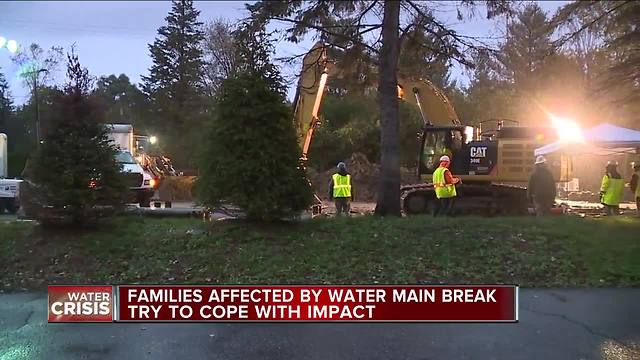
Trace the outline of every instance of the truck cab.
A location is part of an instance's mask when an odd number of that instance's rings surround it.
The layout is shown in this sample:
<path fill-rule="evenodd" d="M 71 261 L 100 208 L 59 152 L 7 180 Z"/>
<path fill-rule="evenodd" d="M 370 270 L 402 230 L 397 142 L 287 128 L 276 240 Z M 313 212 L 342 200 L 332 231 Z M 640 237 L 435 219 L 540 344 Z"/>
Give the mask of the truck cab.
<path fill-rule="evenodd" d="M 108 137 L 118 149 L 116 156 L 116 161 L 121 165 L 121 169 L 131 193 L 131 200 L 138 203 L 140 207 L 150 207 L 150 202 L 158 185 L 158 180 L 144 169 L 135 159 L 135 151 L 133 126 L 128 124 L 107 124 L 108 133 Z"/>
<path fill-rule="evenodd" d="M 15 214 L 19 207 L 19 187 L 22 180 L 16 179 L 7 179 L 8 173 L 7 137 L 4 133 L 0 133 L 0 215 L 6 210 L 9 214 Z"/>
<path fill-rule="evenodd" d="M 122 168 L 121 170 L 125 178 L 125 180 L 132 194 L 131 199 L 138 203 L 140 207 L 149 207 L 151 198 L 154 195 L 157 181 L 151 175 L 144 171 L 140 164 L 138 164 L 132 154 L 125 150 L 119 150 L 116 156 L 116 161 L 120 164 Z"/>

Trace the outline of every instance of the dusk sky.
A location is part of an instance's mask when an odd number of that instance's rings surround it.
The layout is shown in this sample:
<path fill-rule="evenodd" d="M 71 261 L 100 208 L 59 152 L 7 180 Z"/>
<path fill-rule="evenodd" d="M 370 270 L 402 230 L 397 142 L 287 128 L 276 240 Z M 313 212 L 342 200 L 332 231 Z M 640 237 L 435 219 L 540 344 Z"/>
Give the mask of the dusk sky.
<path fill-rule="evenodd" d="M 151 64 L 147 45 L 155 40 L 157 28 L 163 25 L 171 6 L 170 1 L 117 1 L 113 2 L 91 1 L 44 1 L 40 2 L 18 1 L 0 1 L 0 35 L 26 46 L 34 42 L 46 48 L 56 45 L 69 49 L 74 42 L 82 64 L 87 67 L 93 76 L 98 76 L 123 73 L 129 76 L 134 83 L 140 82 L 141 75 L 146 75 Z M 481 13 L 474 21 L 461 23 L 457 20 L 455 2 L 438 2 L 436 14 L 440 19 L 465 35 L 488 36 L 496 34 L 496 23 L 484 19 Z M 207 22 L 222 17 L 234 22 L 247 16 L 244 6 L 245 1 L 195 1 L 195 7 L 201 11 L 200 21 Z M 9 51 L 0 48 L 0 69 L 10 83 L 15 103 L 22 104 L 29 96 L 17 74 L 18 67 L 11 63 Z M 292 44 L 284 41 L 276 45 L 276 57 L 305 53 L 314 41 L 309 40 L 298 44 Z M 567 1 L 541 1 L 541 6 L 549 13 Z M 466 83 L 469 77 L 457 66 L 452 74 L 454 78 Z M 287 66 L 282 69 L 286 77 L 295 74 L 298 66 Z M 60 84 L 64 74 L 62 65 L 56 75 L 56 82 Z"/>

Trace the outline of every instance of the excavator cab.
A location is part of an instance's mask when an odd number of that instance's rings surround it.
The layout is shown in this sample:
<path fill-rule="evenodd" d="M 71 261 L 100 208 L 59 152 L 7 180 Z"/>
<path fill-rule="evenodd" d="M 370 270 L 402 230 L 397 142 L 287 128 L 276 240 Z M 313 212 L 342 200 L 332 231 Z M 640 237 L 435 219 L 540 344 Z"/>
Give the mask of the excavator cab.
<path fill-rule="evenodd" d="M 421 151 L 419 157 L 419 174 L 431 174 L 436 170 L 439 165 L 439 160 L 441 156 L 446 155 L 450 157 L 451 161 L 451 171 L 456 174 L 468 172 L 468 157 L 469 149 L 468 144 L 471 140 L 467 126 L 428 126 L 424 128 L 422 136 Z M 472 134 L 473 128 L 470 129 Z"/>
<path fill-rule="evenodd" d="M 448 155 L 451 160 L 450 170 L 468 183 L 486 183 L 490 182 L 505 183 L 525 183 L 533 169 L 534 157 L 534 150 L 548 142 L 555 140 L 555 129 L 546 127 L 500 126 L 487 129 L 486 122 L 482 122 L 478 128 L 463 125 L 443 126 L 436 126 L 426 125 L 422 132 L 418 169 L 420 178 L 426 182 L 431 182 L 430 176 L 439 165 L 439 158 L 443 155 Z M 566 181 L 570 173 L 566 159 L 556 159 L 559 161 L 550 161 L 550 167 L 557 181 Z"/>

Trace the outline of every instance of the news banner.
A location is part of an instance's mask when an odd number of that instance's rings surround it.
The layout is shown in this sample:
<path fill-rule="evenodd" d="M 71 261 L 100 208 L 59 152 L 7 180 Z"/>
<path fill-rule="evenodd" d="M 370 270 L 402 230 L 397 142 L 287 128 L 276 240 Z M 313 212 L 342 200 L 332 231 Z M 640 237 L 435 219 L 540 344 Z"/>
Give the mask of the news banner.
<path fill-rule="evenodd" d="M 518 287 L 514 285 L 429 285 L 401 286 L 383 285 L 297 286 L 175 285 L 67 285 L 48 286 L 48 322 L 322 322 L 326 321 L 339 322 L 518 322 Z"/>

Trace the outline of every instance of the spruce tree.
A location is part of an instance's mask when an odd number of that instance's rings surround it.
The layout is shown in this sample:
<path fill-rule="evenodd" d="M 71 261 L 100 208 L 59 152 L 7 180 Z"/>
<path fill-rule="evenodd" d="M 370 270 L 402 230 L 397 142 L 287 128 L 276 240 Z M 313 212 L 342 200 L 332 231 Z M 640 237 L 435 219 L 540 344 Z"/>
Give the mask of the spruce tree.
<path fill-rule="evenodd" d="M 158 36 L 154 42 L 149 48 L 153 64 L 148 77 L 143 77 L 144 84 L 143 89 L 151 101 L 156 130 L 161 133 L 164 143 L 170 151 L 175 163 L 184 166 L 188 161 L 189 156 L 194 150 L 194 139 L 192 135 L 198 133 L 202 118 L 203 70 L 204 66 L 201 42 L 204 38 L 202 23 L 198 21 L 199 11 L 193 7 L 193 1 L 187 0 L 173 0 L 172 5 L 172 10 L 165 19 L 167 24 L 158 29 Z"/>
<path fill-rule="evenodd" d="M 212 120 L 199 165 L 200 173 L 197 183 L 197 191 L 200 201 L 207 206 L 216 207 L 223 203 L 229 203 L 241 207 L 249 220 L 273 220 L 292 215 L 310 206 L 313 195 L 302 166 L 290 108 L 286 101 L 285 88 L 277 68 L 270 62 L 269 56 L 271 49 L 264 29 L 252 30 L 251 26 L 246 26 L 236 34 L 240 61 L 239 71 L 223 82 L 216 99 L 216 111 Z"/>
<path fill-rule="evenodd" d="M 13 111 L 13 102 L 10 95 L 9 86 L 3 73 L 0 72 L 0 133 L 4 133 L 7 132 L 10 117 L 12 117 Z"/>
<path fill-rule="evenodd" d="M 82 224 L 94 221 L 105 215 L 98 206 L 114 209 L 122 205 L 127 189 L 120 171 L 120 165 L 115 161 L 116 149 L 107 136 L 107 130 L 102 121 L 103 116 L 98 105 L 90 94 L 92 82 L 87 70 L 80 65 L 77 55 L 72 52 L 68 57 L 67 73 L 68 82 L 62 91 L 57 91 L 54 95 L 49 117 L 50 125 L 44 135 L 43 140 L 30 162 L 27 177 L 38 185 L 45 197 L 47 205 L 52 206 L 55 211 L 61 211 L 75 224 Z"/>

